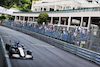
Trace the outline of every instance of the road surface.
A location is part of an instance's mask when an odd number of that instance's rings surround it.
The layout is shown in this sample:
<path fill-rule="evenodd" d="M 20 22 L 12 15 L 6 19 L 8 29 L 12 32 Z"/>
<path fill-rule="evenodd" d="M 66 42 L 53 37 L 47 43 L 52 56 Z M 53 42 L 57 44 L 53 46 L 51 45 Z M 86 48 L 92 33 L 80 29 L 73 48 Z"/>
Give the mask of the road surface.
<path fill-rule="evenodd" d="M 30 60 L 14 59 L 10 59 L 12 67 L 99 67 L 99 66 L 92 62 L 86 60 L 70 53 L 62 50 L 53 46 L 52 46 L 49 44 L 45 42 L 39 40 L 26 34 L 10 29 L 2 26 L 0 26 L 0 35 L 3 37 L 4 43 L 9 43 L 9 40 L 15 40 L 20 41 L 20 43 L 25 45 L 27 49 L 33 50 L 32 51 L 34 58 L 34 60 Z"/>

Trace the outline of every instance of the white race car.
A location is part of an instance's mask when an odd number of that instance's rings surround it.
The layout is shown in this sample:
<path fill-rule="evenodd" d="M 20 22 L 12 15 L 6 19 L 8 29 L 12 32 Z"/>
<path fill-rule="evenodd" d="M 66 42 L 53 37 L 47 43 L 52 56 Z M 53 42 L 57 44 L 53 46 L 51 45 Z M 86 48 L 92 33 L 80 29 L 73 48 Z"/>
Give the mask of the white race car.
<path fill-rule="evenodd" d="M 18 46 L 14 46 L 10 44 L 6 44 L 6 48 L 7 52 L 8 53 L 10 58 L 14 58 L 25 59 L 33 59 L 32 52 L 31 50 L 26 50 L 26 46 L 25 48 L 24 46 L 19 44 L 18 42 L 17 45 Z"/>

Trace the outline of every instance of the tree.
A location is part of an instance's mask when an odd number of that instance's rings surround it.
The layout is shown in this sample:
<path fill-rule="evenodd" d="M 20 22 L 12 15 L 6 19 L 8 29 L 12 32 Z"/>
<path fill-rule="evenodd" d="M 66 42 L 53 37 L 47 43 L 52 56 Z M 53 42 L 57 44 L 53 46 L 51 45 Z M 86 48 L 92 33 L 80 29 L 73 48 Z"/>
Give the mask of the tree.
<path fill-rule="evenodd" d="M 0 0 L 0 6 L 4 7 L 10 9 L 8 8 L 14 7 L 23 12 L 30 12 L 31 10 L 32 1 L 39 1 L 37 0 Z"/>
<path fill-rule="evenodd" d="M 19 0 L 0 0 L 0 6 L 4 7 L 9 9 L 10 8 L 16 3 L 19 3 L 21 1 Z"/>
<path fill-rule="evenodd" d="M 0 17 L 0 20 L 5 19 L 6 19 L 5 15 L 3 13 Z"/>
<path fill-rule="evenodd" d="M 32 1 L 30 0 L 20 0 L 19 3 L 16 3 L 12 6 L 22 11 L 23 12 L 30 12 L 31 10 Z"/>
<path fill-rule="evenodd" d="M 38 23 L 41 24 L 44 22 L 46 22 L 48 18 L 49 17 L 47 13 L 40 13 L 37 20 Z"/>
<path fill-rule="evenodd" d="M 9 20 L 14 20 L 14 17 L 12 16 L 8 16 Z"/>

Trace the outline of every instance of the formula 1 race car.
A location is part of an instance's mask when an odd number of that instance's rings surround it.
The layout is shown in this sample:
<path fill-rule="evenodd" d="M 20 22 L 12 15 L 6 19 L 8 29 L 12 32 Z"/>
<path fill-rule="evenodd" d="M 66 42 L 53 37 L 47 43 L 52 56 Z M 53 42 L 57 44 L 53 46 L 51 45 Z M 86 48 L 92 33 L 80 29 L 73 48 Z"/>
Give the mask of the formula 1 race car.
<path fill-rule="evenodd" d="M 11 44 L 6 44 L 5 46 L 8 54 L 10 58 L 23 59 L 33 59 L 32 52 L 31 50 L 26 50 L 26 46 L 25 48 L 24 45 L 18 43 L 20 42 L 16 42 L 17 46 L 15 46 L 10 43 Z"/>

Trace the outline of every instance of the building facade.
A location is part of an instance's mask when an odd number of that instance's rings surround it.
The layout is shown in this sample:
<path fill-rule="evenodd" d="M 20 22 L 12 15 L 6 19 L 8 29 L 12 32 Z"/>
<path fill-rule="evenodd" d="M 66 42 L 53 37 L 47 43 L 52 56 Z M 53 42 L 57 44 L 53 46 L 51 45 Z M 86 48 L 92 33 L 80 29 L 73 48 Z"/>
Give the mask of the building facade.
<path fill-rule="evenodd" d="M 43 11 L 56 11 L 63 10 L 76 9 L 84 8 L 93 7 L 99 7 L 100 5 L 95 3 L 95 1 L 93 0 L 49 0 L 51 1 L 47 0 L 43 0 L 39 1 L 33 1 L 32 4 L 32 9 L 30 9 L 34 12 Z"/>
<path fill-rule="evenodd" d="M 45 0 L 42 0 L 38 1 L 33 1 L 32 4 L 32 9 L 31 7 L 32 12 L 16 12 L 11 15 L 15 16 L 15 21 L 19 21 L 26 22 L 24 21 L 30 22 L 37 23 L 37 20 L 38 16 L 41 12 L 45 12 L 48 13 L 49 17 L 49 21 L 48 19 L 50 25 L 54 25 L 52 24 L 59 26 L 63 26 L 68 27 L 69 30 L 70 27 L 74 27 L 74 25 L 83 27 L 88 29 L 92 26 L 90 25 L 97 24 L 97 26 L 100 20 L 100 4 L 97 3 L 93 0 L 49 0 L 51 1 Z"/>

